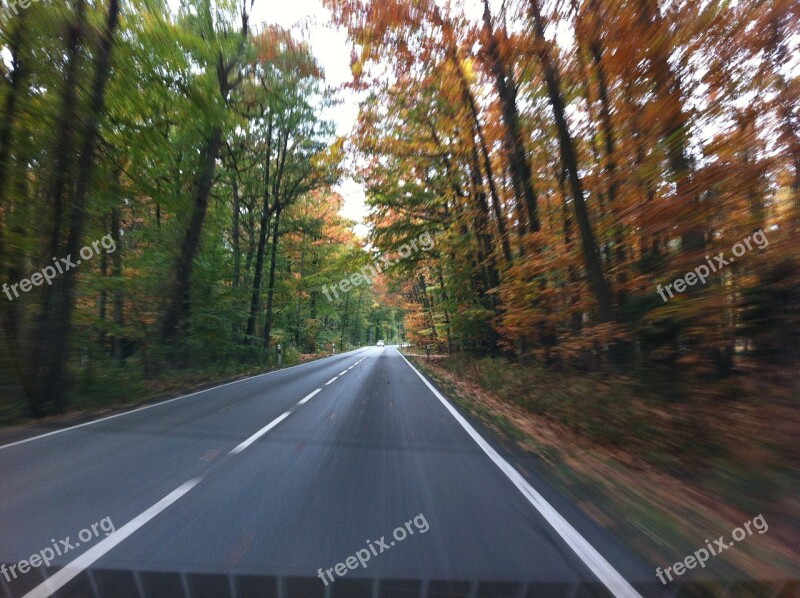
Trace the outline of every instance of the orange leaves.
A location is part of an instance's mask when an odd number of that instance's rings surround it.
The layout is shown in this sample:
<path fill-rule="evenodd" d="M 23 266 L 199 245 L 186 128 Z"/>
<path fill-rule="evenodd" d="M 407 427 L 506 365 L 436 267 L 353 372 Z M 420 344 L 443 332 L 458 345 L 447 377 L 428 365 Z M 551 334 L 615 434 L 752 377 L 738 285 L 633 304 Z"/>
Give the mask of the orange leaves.
<path fill-rule="evenodd" d="M 321 70 L 312 56 L 307 44 L 299 41 L 294 38 L 291 32 L 276 25 L 268 25 L 261 32 L 253 37 L 253 43 L 258 61 L 263 65 L 271 65 L 281 71 L 294 73 L 300 77 L 322 77 Z"/>
<path fill-rule="evenodd" d="M 377 236 L 387 243 L 423 226 L 437 227 L 443 238 L 421 275 L 426 289 L 404 288 L 414 306 L 406 323 L 422 338 L 431 338 L 435 328 L 448 330 L 459 343 L 491 346 L 493 333 L 511 350 L 528 343 L 532 350 L 573 356 L 635 339 L 656 357 L 676 351 L 679 336 L 687 353 L 710 343 L 697 341 L 705 333 L 712 344 L 737 335 L 741 293 L 760 284 L 753 268 L 769 267 L 758 258 L 716 277 L 707 287 L 663 305 L 654 286 L 682 273 L 706 253 L 763 225 L 783 232 L 799 228 L 797 209 L 789 209 L 800 188 L 799 80 L 790 67 L 798 45 L 797 3 L 781 0 L 768 6 L 753 1 L 705 4 L 582 0 L 555 4 L 541 3 L 541 16 L 529 0 L 503 2 L 503 12 L 488 17 L 458 2 L 352 2 L 337 2 L 338 20 L 347 26 L 354 43 L 353 73 L 369 94 L 363 105 L 354 142 Z M 539 231 L 527 227 L 528 212 L 538 212 Z M 611 292 L 597 293 L 598 269 Z M 554 115 L 559 94 L 564 118 Z M 607 317 L 607 295 L 612 295 L 612 318 Z"/>

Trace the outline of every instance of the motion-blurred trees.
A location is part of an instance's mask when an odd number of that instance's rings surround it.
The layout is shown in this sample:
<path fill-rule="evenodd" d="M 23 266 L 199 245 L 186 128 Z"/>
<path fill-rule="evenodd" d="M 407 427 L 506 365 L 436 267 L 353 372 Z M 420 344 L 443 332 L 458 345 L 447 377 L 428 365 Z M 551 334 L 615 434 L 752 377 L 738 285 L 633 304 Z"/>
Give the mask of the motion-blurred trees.
<path fill-rule="evenodd" d="M 292 32 L 249 22 L 248 2 L 185 0 L 173 15 L 162 0 L 40 1 L 0 23 L 3 52 L 0 103 L 0 280 L 10 286 L 70 254 L 75 262 L 80 248 L 107 236 L 116 249 L 101 248 L 98 255 L 18 297 L 1 295 L 0 382 L 8 401 L 24 397 L 30 413 L 37 416 L 64 409 L 72 383 L 99 368 L 107 385 L 130 369 L 152 378 L 176 366 L 213 369 L 218 365 L 257 364 L 273 358 L 277 342 L 296 354 L 365 343 L 386 318 L 375 318 L 378 288 L 362 288 L 359 307 L 326 301 L 319 289 L 350 275 L 353 265 L 342 256 L 368 256 L 339 213 L 342 199 L 331 189 L 340 179 L 343 143 L 323 116 L 335 98 L 307 45 Z"/>
<path fill-rule="evenodd" d="M 174 16 L 162 0 L 40 1 L 0 22 L 0 280 L 10 286 L 107 234 L 117 247 L 18 297 L 1 295 L 0 383 L 14 388 L 36 415 L 64 408 L 69 385 L 95 365 L 107 371 L 138 369 L 147 378 L 174 366 L 263 363 L 279 343 L 307 352 L 408 337 L 445 348 L 539 359 L 550 365 L 648 364 L 668 375 L 680 370 L 724 376 L 744 367 L 796 360 L 790 341 L 800 334 L 797 288 L 800 221 L 799 8 L 790 0 L 706 3 L 590 0 L 471 2 L 329 0 L 335 19 L 346 28 L 353 43 L 353 87 L 363 101 L 352 145 L 372 210 L 372 247 L 367 252 L 338 213 L 342 200 L 332 189 L 340 177 L 345 145 L 322 115 L 336 100 L 305 43 L 293 33 L 251 23 L 246 2 L 185 0 Z M 330 298 L 322 293 L 383 253 L 388 256 L 425 232 L 435 236 L 435 247 L 404 258 L 385 277 Z M 683 275 L 760 229 L 768 241 L 665 303 L 656 289 Z"/>
<path fill-rule="evenodd" d="M 348 30 L 352 42 L 354 85 L 364 93 L 356 142 L 362 174 L 373 209 L 374 242 L 387 251 L 416 230 L 437 232 L 437 248 L 421 259 L 418 276 L 397 279 L 408 302 L 410 334 L 439 345 L 492 353 L 498 343 L 510 354 L 587 367 L 605 362 L 662 364 L 668 373 L 688 365 L 696 372 L 725 376 L 751 358 L 763 365 L 785 340 L 797 338 L 799 306 L 795 293 L 798 258 L 800 89 L 800 9 L 791 1 L 704 4 L 593 0 L 442 3 L 431 0 L 376 2 L 330 0 L 336 20 Z M 655 290 L 700 265 L 759 229 L 767 236 L 769 247 L 751 250 L 701 283 L 665 302 Z"/>

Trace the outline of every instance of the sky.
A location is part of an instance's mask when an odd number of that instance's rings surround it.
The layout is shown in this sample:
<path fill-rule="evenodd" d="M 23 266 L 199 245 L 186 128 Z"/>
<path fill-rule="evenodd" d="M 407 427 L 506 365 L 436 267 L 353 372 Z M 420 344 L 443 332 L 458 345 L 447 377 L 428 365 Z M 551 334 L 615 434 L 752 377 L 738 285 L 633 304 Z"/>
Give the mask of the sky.
<path fill-rule="evenodd" d="M 304 31 L 304 38 L 308 41 L 315 56 L 324 70 L 329 84 L 335 87 L 339 87 L 350 80 L 350 53 L 346 33 L 330 23 L 330 13 L 322 4 L 322 0 L 255 0 L 250 21 L 255 24 L 264 22 L 279 25 L 287 29 L 298 28 Z M 355 232 L 363 237 L 367 235 L 368 229 L 363 223 L 367 211 L 363 186 L 350 178 L 346 178 L 336 189 L 344 199 L 344 206 L 340 213 L 343 217 L 356 221 Z M 358 105 L 354 94 L 344 91 L 340 95 L 343 102 L 325 116 L 336 122 L 337 134 L 341 136 L 349 135 L 355 125 L 358 113 Z"/>

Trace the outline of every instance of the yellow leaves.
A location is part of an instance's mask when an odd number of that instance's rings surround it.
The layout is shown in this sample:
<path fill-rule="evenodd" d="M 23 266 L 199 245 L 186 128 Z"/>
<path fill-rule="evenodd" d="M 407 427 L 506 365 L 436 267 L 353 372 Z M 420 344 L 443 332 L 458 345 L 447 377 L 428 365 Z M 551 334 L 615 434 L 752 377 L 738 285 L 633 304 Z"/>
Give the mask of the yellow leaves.
<path fill-rule="evenodd" d="M 468 82 L 473 83 L 476 78 L 474 67 L 474 60 L 470 57 L 464 57 L 461 61 L 461 67 L 465 77 Z"/>
<path fill-rule="evenodd" d="M 656 321 L 712 314 L 698 326 L 700 332 L 717 328 L 736 334 L 720 318 L 735 319 L 732 308 L 740 288 L 751 289 L 759 283 L 744 267 L 702 293 L 659 306 L 654 286 L 680 265 L 692 234 L 711 249 L 713 235 L 752 228 L 760 217 L 784 231 L 792 217 L 780 207 L 795 200 L 786 187 L 795 184 L 800 143 L 790 124 L 796 121 L 796 83 L 782 74 L 780 28 L 747 1 L 731 8 L 703 7 L 693 13 L 690 4 L 673 4 L 663 10 L 654 0 L 631 3 L 618 0 L 582 1 L 546 17 L 544 41 L 538 42 L 529 12 L 509 10 L 506 32 L 499 17 L 486 26 L 480 17 L 460 19 L 449 4 L 430 2 L 350 2 L 340 9 L 355 45 L 350 66 L 356 80 L 372 93 L 363 104 L 354 144 L 374 211 L 369 218 L 377 230 L 398 230 L 428 221 L 444 231 L 435 264 L 444 271 L 445 284 L 458 298 L 448 302 L 451 317 L 461 321 L 491 323 L 512 345 L 521 337 L 555 336 L 574 355 L 627 338 L 630 331 L 646 336 Z M 578 221 L 560 146 L 564 131 L 557 127 L 543 63 L 554 66 L 577 159 L 577 176 L 588 207 L 589 227 Z M 526 228 L 527 199 L 514 188 L 520 186 L 519 168 L 514 173 L 508 133 L 516 109 L 522 153 L 529 162 L 541 229 L 530 233 Z M 592 326 L 599 313 L 585 266 L 596 249 L 613 296 L 615 315 L 630 326 Z M 412 300 L 408 322 L 422 338 L 431 327 L 430 315 Z M 580 229 L 595 231 L 594 248 L 583 249 Z M 502 233 L 510 240 L 513 258 L 506 262 L 500 249 Z M 500 82 L 514 85 L 513 110 Z M 434 308 L 433 316 L 442 320 L 442 309 Z M 780 26 L 797 32 L 795 22 Z"/>
<path fill-rule="evenodd" d="M 351 72 L 355 82 L 360 81 L 363 73 L 364 68 L 364 64 L 359 54 L 358 54 L 354 48 L 351 52 L 351 56 L 350 61 Z"/>

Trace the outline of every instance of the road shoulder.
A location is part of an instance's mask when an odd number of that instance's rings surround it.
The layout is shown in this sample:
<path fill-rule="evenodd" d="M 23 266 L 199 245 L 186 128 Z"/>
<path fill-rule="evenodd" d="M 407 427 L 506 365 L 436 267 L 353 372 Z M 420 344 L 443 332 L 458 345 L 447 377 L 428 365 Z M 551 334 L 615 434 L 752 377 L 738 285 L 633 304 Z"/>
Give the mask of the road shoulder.
<path fill-rule="evenodd" d="M 625 460 L 624 455 L 608 455 L 543 418 L 503 401 L 464 377 L 458 377 L 422 356 L 405 355 L 496 448 L 533 485 L 591 542 L 602 537 L 613 537 L 616 551 L 639 554 L 654 579 L 656 566 L 668 566 L 696 550 L 703 527 L 717 529 L 724 535 L 750 517 L 706 502 L 686 484 L 665 474 Z M 752 544 L 728 551 L 711 562 L 695 580 L 683 579 L 681 591 L 696 589 L 698 593 L 727 591 L 732 583 L 740 584 L 732 590 L 738 595 L 770 595 L 788 587 L 785 580 L 797 580 L 792 564 L 792 552 L 766 534 L 752 539 Z M 749 589 L 741 594 L 745 582 Z"/>

